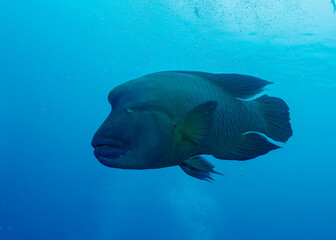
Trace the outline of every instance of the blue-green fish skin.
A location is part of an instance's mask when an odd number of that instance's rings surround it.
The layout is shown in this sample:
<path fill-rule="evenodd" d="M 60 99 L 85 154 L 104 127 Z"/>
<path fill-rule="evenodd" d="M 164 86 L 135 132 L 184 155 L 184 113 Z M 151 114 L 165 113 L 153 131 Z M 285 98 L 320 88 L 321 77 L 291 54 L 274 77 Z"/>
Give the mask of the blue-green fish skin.
<path fill-rule="evenodd" d="M 252 159 L 279 147 L 268 141 L 263 135 L 267 136 L 276 141 L 286 142 L 292 134 L 289 118 L 289 109 L 283 100 L 265 95 L 251 100 L 256 94 L 262 93 L 264 87 L 272 83 L 252 76 L 233 74 L 215 74 L 200 72 L 172 71 L 155 73 L 123 83 L 111 91 L 108 98 L 113 110 L 93 137 L 92 144 L 95 149 L 95 156 L 105 165 L 116 168 L 137 169 L 149 169 L 180 165 L 182 169 L 190 175 L 203 180 L 211 180 L 208 167 L 201 168 L 204 161 L 195 157 L 203 154 L 212 155 L 219 159 L 238 160 Z M 193 158 L 195 164 L 190 163 Z M 187 169 L 185 163 L 189 164 Z"/>

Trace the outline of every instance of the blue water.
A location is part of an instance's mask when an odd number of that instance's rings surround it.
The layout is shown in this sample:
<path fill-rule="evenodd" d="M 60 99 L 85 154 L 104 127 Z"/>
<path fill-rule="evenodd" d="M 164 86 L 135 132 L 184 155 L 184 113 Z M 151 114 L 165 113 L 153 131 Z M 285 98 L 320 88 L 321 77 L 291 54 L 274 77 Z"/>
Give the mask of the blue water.
<path fill-rule="evenodd" d="M 222 1 L 218 0 L 170 0 L 124 1 L 52 0 L 11 1 L 1 0 L 0 5 L 0 240 L 79 239 L 111 239 L 115 240 L 162 239 L 220 240 L 225 239 L 303 239 L 307 240 L 336 239 L 336 159 L 335 155 L 336 117 L 336 15 L 330 0 L 299 0 L 289 1 L 255 0 Z M 275 82 L 266 93 L 283 98 L 290 107 L 294 135 L 282 148 L 252 160 L 243 162 L 209 159 L 224 176 L 215 176 L 216 182 L 212 184 L 192 178 L 177 167 L 143 171 L 114 169 L 103 166 L 94 157 L 90 144 L 92 136 L 110 111 L 106 96 L 112 88 L 128 80 L 150 73 L 164 70 L 191 70 L 212 72 L 248 74 Z"/>

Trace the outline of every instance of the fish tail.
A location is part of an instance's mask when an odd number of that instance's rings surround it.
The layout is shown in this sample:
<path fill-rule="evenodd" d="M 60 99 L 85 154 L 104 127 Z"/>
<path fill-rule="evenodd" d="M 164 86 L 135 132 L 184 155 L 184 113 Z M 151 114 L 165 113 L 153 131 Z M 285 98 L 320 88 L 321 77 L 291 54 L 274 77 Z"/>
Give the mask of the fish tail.
<path fill-rule="evenodd" d="M 268 95 L 264 95 L 254 100 L 254 102 L 257 102 L 262 111 L 267 124 L 266 123 L 266 128 L 261 131 L 269 137 L 277 141 L 286 142 L 292 135 L 292 130 L 290 122 L 289 109 L 287 105 L 282 99 L 274 97 L 269 97 Z"/>

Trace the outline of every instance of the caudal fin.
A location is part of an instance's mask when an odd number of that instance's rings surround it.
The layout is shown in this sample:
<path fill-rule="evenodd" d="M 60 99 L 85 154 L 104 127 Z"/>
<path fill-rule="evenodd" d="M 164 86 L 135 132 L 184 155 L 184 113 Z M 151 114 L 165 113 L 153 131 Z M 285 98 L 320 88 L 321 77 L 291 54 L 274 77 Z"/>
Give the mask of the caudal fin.
<path fill-rule="evenodd" d="M 264 95 L 254 100 L 255 102 L 259 103 L 260 107 L 264 114 L 265 119 L 267 123 L 266 129 L 263 129 L 261 132 L 265 134 L 269 137 L 277 141 L 286 142 L 292 135 L 292 131 L 290 122 L 289 109 L 286 103 L 282 99 L 274 97 L 269 97 L 268 95 Z"/>

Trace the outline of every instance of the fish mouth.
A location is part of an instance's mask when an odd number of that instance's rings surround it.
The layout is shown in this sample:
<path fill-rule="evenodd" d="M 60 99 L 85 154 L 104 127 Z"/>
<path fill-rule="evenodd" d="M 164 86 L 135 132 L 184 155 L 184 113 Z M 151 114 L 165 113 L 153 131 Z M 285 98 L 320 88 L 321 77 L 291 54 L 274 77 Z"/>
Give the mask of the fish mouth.
<path fill-rule="evenodd" d="M 110 165 L 112 160 L 118 160 L 124 155 L 128 152 L 129 148 L 120 143 L 115 144 L 117 143 L 109 144 L 111 143 L 107 144 L 96 144 L 94 147 L 94 154 L 97 159 L 103 164 L 108 166 Z"/>

